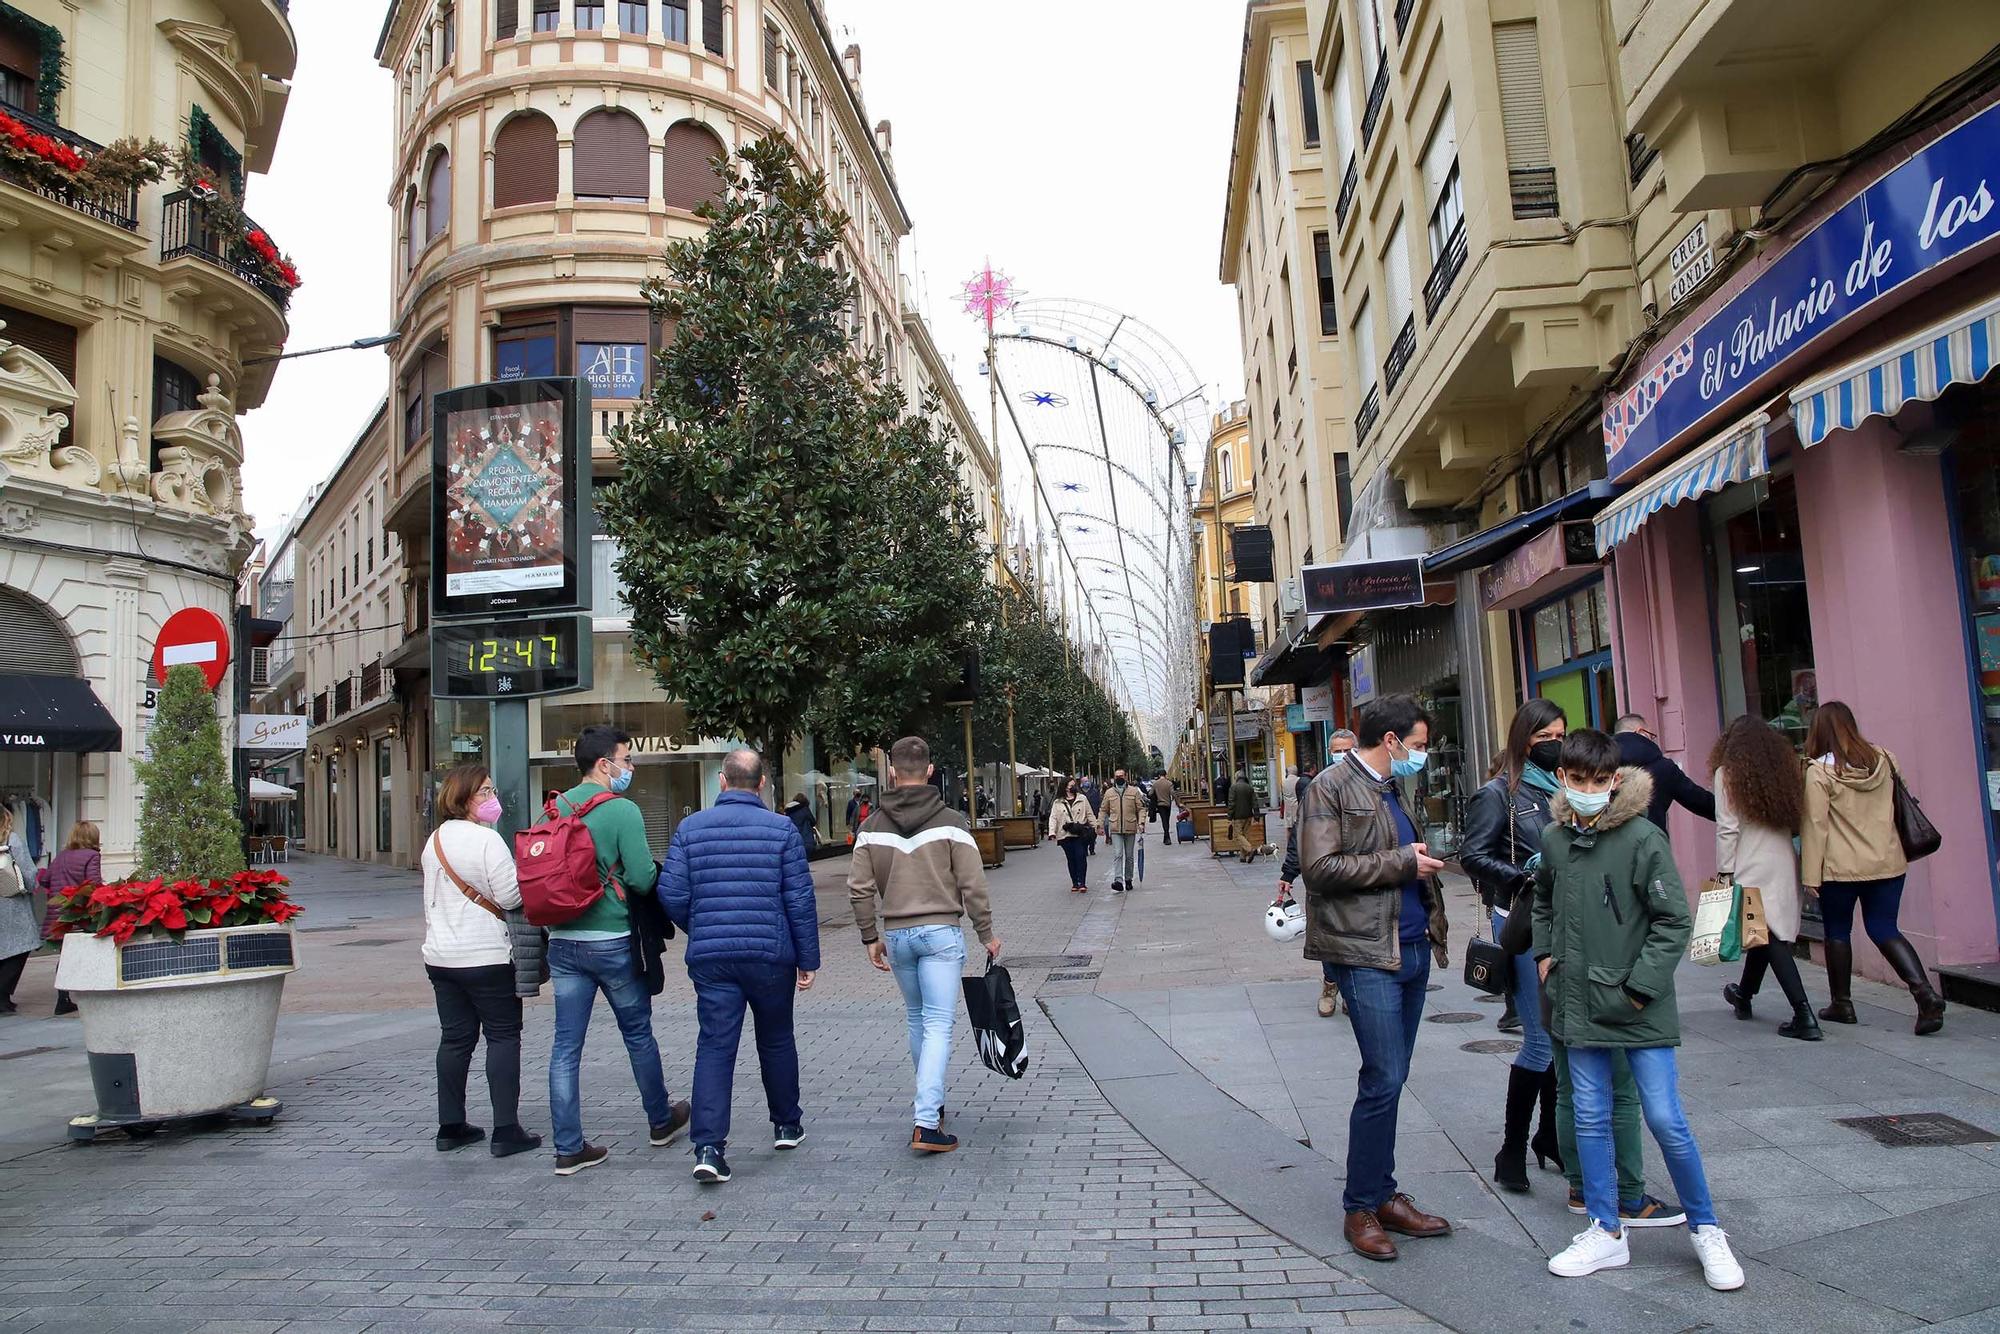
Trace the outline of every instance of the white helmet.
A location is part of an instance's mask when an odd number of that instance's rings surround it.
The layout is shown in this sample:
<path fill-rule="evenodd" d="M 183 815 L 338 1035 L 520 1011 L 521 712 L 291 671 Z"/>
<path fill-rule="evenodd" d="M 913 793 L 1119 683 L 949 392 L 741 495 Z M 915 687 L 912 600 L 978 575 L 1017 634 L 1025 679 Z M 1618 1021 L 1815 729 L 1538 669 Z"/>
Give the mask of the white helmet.
<path fill-rule="evenodd" d="M 1298 903 L 1288 900 L 1284 902 L 1271 904 L 1264 915 L 1264 926 L 1267 934 L 1275 941 L 1285 943 L 1296 941 L 1306 932 L 1306 924 L 1304 910 Z"/>

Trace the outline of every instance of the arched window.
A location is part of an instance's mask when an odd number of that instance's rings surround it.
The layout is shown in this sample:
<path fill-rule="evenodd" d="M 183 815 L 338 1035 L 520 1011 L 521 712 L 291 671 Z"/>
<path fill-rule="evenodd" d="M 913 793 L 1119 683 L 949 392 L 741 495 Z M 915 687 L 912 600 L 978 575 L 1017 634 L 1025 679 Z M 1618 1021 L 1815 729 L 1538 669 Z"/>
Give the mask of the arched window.
<path fill-rule="evenodd" d="M 416 188 L 413 184 L 406 191 L 403 214 L 403 224 L 406 267 L 414 267 L 418 255 L 422 248 L 423 240 L 417 218 L 417 207 L 418 197 Z"/>
<path fill-rule="evenodd" d="M 440 148 L 432 153 L 426 180 L 426 243 L 446 233 L 450 221 L 451 171 L 449 153 Z"/>
<path fill-rule="evenodd" d="M 80 663 L 71 638 L 62 621 L 42 603 L 12 588 L 0 586 L 0 649 L 11 673 L 73 677 L 82 675 Z"/>
<path fill-rule="evenodd" d="M 573 193 L 578 198 L 644 202 L 649 194 L 650 147 L 646 130 L 637 117 L 625 111 L 607 108 L 591 111 L 578 121 L 573 136 Z"/>
<path fill-rule="evenodd" d="M 509 118 L 495 137 L 493 203 L 494 208 L 555 201 L 558 185 L 556 126 L 545 116 L 532 111 Z"/>
<path fill-rule="evenodd" d="M 714 159 L 727 156 L 727 149 L 713 132 L 691 121 L 683 121 L 669 128 L 664 139 L 663 192 L 666 205 L 691 210 L 703 202 L 720 198 L 721 182 L 712 165 Z"/>
<path fill-rule="evenodd" d="M 1234 488 L 1232 460 L 1229 451 L 1225 450 L 1219 452 L 1219 463 L 1220 495 L 1227 496 Z"/>

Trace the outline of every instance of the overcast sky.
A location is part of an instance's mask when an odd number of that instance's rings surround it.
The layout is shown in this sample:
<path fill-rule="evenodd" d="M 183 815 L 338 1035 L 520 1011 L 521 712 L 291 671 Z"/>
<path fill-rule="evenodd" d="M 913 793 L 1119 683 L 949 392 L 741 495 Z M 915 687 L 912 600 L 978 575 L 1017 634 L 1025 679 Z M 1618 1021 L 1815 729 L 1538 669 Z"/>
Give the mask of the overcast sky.
<path fill-rule="evenodd" d="M 1233 297 L 1217 280 L 1220 225 L 1241 43 L 1242 6 L 1220 0 L 1020 0 L 1003 7 L 894 0 L 826 0 L 837 43 L 860 42 L 868 115 L 893 121 L 897 182 L 916 226 L 903 251 L 937 338 L 976 403 L 981 334 L 955 296 L 988 255 L 1031 296 L 1078 296 L 1111 305 L 1153 325 L 1175 342 L 1201 378 L 1227 397 L 1241 392 L 1241 357 Z M 297 261 L 305 284 L 292 301 L 291 350 L 345 342 L 390 328 L 388 176 L 392 151 L 392 83 L 372 58 L 381 6 L 349 3 L 294 6 L 300 63 L 272 174 L 251 181 L 249 208 Z M 247 507 L 268 536 L 332 467 L 385 389 L 387 361 L 380 352 L 342 352 L 285 363 L 265 407 L 245 417 Z"/>

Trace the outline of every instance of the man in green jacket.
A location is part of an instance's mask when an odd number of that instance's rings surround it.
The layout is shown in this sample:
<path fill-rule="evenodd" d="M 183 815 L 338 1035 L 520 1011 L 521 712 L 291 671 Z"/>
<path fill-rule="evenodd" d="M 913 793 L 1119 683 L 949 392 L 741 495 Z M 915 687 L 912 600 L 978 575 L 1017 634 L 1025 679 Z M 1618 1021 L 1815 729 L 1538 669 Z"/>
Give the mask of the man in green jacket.
<path fill-rule="evenodd" d="M 1613 1053 L 1623 1051 L 1638 1089 L 1642 1110 L 1676 1185 L 1707 1283 L 1716 1290 L 1740 1289 L 1745 1280 L 1716 1216 L 1701 1161 L 1679 1097 L 1675 1049 L 1681 1041 L 1673 977 L 1692 931 L 1688 904 L 1666 837 L 1646 817 L 1652 783 L 1641 769 L 1620 769 L 1618 743 L 1601 731 L 1585 728 L 1570 732 L 1563 741 L 1550 824 L 1543 834 L 1533 918 L 1533 952 L 1540 970 L 1552 1037 L 1566 1050 L 1589 1227 L 1547 1265 L 1557 1277 L 1579 1277 L 1629 1263 L 1629 1247 L 1619 1208 L 1612 1127 Z"/>
<path fill-rule="evenodd" d="M 1238 854 L 1246 864 L 1251 863 L 1263 848 L 1262 830 L 1256 790 L 1243 769 L 1239 768 L 1229 788 L 1227 807 L 1231 829 L 1236 841 Z"/>
<path fill-rule="evenodd" d="M 651 999 L 632 949 L 627 898 L 654 893 L 659 868 L 650 853 L 642 812 L 632 800 L 614 795 L 583 814 L 582 822 L 591 835 L 604 894 L 581 915 L 551 930 L 547 960 L 555 998 L 555 1031 L 549 1070 L 550 1106 L 555 1139 L 557 1175 L 568 1176 L 604 1161 L 609 1150 L 586 1142 L 582 1128 L 579 1082 L 581 1056 L 596 995 L 602 991 L 618 1025 L 647 1116 L 650 1142 L 657 1147 L 670 1143 L 690 1121 L 690 1103 L 670 1102 L 652 1026 Z M 574 752 L 583 781 L 557 798 L 558 813 L 571 814 L 595 797 L 625 792 L 633 780 L 629 734 L 605 724 L 582 728 Z"/>

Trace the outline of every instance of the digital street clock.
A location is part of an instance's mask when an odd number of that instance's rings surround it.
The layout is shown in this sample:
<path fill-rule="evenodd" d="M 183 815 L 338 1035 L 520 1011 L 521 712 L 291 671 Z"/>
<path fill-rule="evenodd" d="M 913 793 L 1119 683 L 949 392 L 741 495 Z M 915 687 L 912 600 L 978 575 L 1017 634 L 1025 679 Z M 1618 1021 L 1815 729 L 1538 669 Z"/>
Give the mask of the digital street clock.
<path fill-rule="evenodd" d="M 434 623 L 432 629 L 432 685 L 435 698 L 496 700 L 551 695 L 589 689 L 592 683 L 592 637 L 588 621 L 578 614 L 496 622 Z"/>

